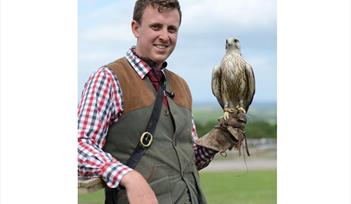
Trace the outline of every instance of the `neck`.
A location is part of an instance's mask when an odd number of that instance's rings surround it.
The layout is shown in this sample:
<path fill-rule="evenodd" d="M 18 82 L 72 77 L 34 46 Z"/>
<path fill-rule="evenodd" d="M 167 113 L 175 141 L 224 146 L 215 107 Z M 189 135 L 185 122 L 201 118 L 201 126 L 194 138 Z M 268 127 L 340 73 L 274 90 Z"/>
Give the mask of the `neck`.
<path fill-rule="evenodd" d="M 163 63 L 159 64 L 158 64 L 154 61 L 148 58 L 143 56 L 138 53 L 137 49 L 135 49 L 134 52 L 135 55 L 142 60 L 147 63 L 150 67 L 154 69 L 159 70 L 162 68 Z"/>
<path fill-rule="evenodd" d="M 241 54 L 239 49 L 230 48 L 226 50 L 226 53 L 235 53 L 240 55 Z"/>
<path fill-rule="evenodd" d="M 163 64 L 156 64 L 155 62 L 155 66 L 153 68 L 159 71 L 160 69 L 161 71 L 162 65 Z"/>

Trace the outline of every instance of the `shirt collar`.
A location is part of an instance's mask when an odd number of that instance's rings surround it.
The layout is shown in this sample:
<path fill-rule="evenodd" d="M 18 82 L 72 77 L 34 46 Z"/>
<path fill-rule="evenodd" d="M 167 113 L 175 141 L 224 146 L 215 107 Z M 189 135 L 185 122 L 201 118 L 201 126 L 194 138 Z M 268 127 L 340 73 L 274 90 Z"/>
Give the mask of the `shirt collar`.
<path fill-rule="evenodd" d="M 144 79 L 145 77 L 151 70 L 152 69 L 147 62 L 136 55 L 135 50 L 135 46 L 133 46 L 127 51 L 126 56 L 127 59 L 133 68 L 137 73 L 140 77 L 140 78 Z M 167 62 L 164 62 L 161 69 L 161 70 L 164 75 L 164 70 L 167 66 Z"/>

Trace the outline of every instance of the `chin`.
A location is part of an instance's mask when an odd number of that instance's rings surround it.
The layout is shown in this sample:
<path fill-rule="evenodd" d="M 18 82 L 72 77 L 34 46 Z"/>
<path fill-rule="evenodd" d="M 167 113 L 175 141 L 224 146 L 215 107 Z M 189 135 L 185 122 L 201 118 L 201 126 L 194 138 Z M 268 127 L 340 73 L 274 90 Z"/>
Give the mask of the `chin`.
<path fill-rule="evenodd" d="M 173 50 L 174 49 L 167 49 L 169 50 L 158 51 L 152 52 L 151 56 L 150 56 L 152 60 L 159 64 L 160 63 L 162 63 L 166 61 L 171 54 Z"/>
<path fill-rule="evenodd" d="M 160 64 L 166 61 L 169 55 L 160 57 L 159 56 L 157 57 L 153 57 L 153 59 L 152 60 L 158 64 Z"/>

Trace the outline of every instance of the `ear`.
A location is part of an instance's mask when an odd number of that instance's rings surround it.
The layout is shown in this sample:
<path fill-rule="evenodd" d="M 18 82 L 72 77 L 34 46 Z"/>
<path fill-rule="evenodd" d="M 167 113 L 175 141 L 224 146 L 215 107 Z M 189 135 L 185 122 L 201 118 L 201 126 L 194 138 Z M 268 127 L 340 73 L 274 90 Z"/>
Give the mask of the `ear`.
<path fill-rule="evenodd" d="M 140 34 L 139 31 L 140 26 L 138 22 L 134 20 L 132 20 L 131 24 L 131 28 L 133 33 L 136 38 L 138 38 Z"/>

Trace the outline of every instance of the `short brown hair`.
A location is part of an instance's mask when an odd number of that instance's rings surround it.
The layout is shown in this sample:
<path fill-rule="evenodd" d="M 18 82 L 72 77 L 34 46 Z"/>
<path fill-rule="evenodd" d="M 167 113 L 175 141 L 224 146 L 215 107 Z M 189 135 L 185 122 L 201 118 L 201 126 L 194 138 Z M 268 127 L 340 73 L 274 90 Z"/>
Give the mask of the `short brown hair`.
<path fill-rule="evenodd" d="M 181 24 L 182 13 L 181 12 L 180 5 L 178 1 L 179 0 L 137 0 L 134 7 L 133 20 L 137 21 L 140 25 L 145 8 L 150 5 L 154 8 L 156 8 L 157 7 L 159 12 L 161 12 L 164 10 L 168 10 L 168 9 L 172 10 L 173 9 L 177 9 L 179 13 L 180 17 L 179 24 Z"/>

